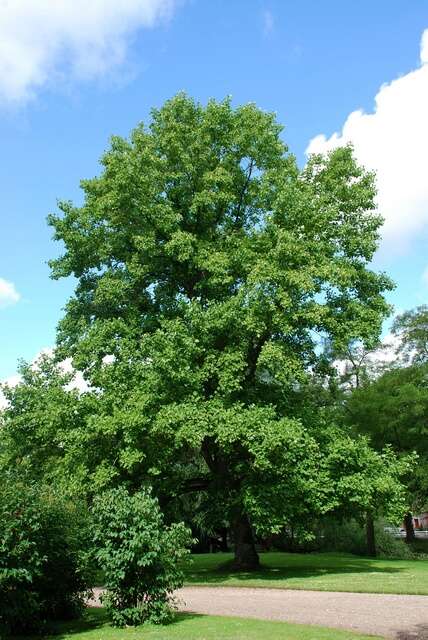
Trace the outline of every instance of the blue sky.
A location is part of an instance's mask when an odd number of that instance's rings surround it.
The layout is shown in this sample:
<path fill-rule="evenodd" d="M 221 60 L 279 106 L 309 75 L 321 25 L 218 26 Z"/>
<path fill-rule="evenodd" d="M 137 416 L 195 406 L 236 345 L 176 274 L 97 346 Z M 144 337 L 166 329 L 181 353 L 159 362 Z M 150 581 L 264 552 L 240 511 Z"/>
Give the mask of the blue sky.
<path fill-rule="evenodd" d="M 235 104 L 254 101 L 262 108 L 275 111 L 285 127 L 284 137 L 303 165 L 307 148 L 321 151 L 351 139 L 360 158 L 380 171 L 380 209 L 387 219 L 383 241 L 374 265 L 389 272 L 398 285 L 389 300 L 400 310 L 428 302 L 427 252 L 428 228 L 428 128 L 428 40 L 421 46 L 424 30 L 428 28 L 428 4 L 419 0 L 367 2 L 320 1 L 204 0 L 91 0 L 23 0 L 19 3 L 0 3 L 0 138 L 3 146 L 0 170 L 0 380 L 14 375 L 18 358 L 32 359 L 42 348 L 52 346 L 62 307 L 73 288 L 72 281 L 52 282 L 46 261 L 60 252 L 44 219 L 48 213 L 56 210 L 56 198 L 80 202 L 79 180 L 99 172 L 98 161 L 112 133 L 126 135 L 139 121 L 148 119 L 149 110 L 182 89 L 202 101 L 231 94 Z"/>

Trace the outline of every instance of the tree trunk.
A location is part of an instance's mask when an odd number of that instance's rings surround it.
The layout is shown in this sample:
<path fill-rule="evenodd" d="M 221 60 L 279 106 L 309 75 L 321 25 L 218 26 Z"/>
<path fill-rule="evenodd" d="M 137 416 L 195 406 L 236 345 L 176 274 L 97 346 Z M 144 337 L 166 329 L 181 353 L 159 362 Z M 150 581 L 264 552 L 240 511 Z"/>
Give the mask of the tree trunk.
<path fill-rule="evenodd" d="M 221 544 L 220 548 L 222 552 L 227 552 L 229 551 L 227 537 L 228 531 L 229 530 L 225 527 L 221 529 Z"/>
<path fill-rule="evenodd" d="M 235 550 L 235 555 L 233 563 L 233 567 L 238 570 L 253 570 L 259 568 L 259 557 L 255 548 L 254 538 L 251 526 L 247 516 L 243 513 L 240 513 L 233 522 L 233 531 Z"/>
<path fill-rule="evenodd" d="M 376 557 L 376 547 L 374 525 L 373 516 L 367 512 L 366 519 L 366 533 L 367 551 L 368 555 L 372 557 Z"/>
<path fill-rule="evenodd" d="M 406 513 L 404 518 L 404 522 L 406 533 L 406 537 L 405 539 L 406 543 L 410 543 L 414 541 L 415 541 L 416 538 L 415 533 L 412 514 L 410 512 Z"/>

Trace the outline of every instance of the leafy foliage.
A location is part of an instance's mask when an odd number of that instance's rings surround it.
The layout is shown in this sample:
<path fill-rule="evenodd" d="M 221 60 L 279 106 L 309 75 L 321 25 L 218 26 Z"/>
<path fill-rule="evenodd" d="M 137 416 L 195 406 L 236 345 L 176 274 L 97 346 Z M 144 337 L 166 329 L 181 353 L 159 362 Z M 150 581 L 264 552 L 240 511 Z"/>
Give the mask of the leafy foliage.
<path fill-rule="evenodd" d="M 85 525 L 85 512 L 75 503 L 64 499 L 50 488 L 24 484 L 16 478 L 3 475 L 0 485 L 0 627 L 12 633 L 40 630 L 47 622 L 76 616 L 80 613 L 88 587 L 89 574 L 87 558 L 88 529 Z"/>
<path fill-rule="evenodd" d="M 237 544 L 251 541 L 253 526 L 262 533 L 278 530 L 291 519 L 338 509 L 340 499 L 359 507 L 372 503 L 364 477 L 373 463 L 375 477 L 386 460 L 367 454 L 364 442 L 360 460 L 350 439 L 339 431 L 325 410 L 315 411 L 306 401 L 314 373 L 325 365 L 322 345 L 328 340 L 339 348 L 355 340 L 374 345 L 388 308 L 382 294 L 393 286 L 388 277 L 368 267 L 377 245 L 380 218 L 374 214 L 375 176 L 357 165 L 350 147 L 336 149 L 327 157 L 313 156 L 301 171 L 281 138 L 281 128 L 273 116 L 250 104 L 234 109 L 229 100 L 201 105 L 181 93 L 153 112 L 150 124 L 138 126 L 127 140 L 115 136 L 102 160 L 102 175 L 82 182 L 85 199 L 81 208 L 62 201 L 59 215 L 49 216 L 56 238 L 65 245 L 64 255 L 51 262 L 53 278 L 74 276 L 78 283 L 58 330 L 57 358 L 72 357 L 74 366 L 84 374 L 93 391 L 81 399 L 66 396 L 62 407 L 49 395 L 58 412 L 65 408 L 67 429 L 42 412 L 36 402 L 37 394 L 31 391 L 30 414 L 19 412 L 19 389 L 6 416 L 13 450 L 13 434 L 26 429 L 28 415 L 45 425 L 50 441 L 63 447 L 54 453 L 82 486 L 95 492 L 123 483 L 134 491 L 147 482 L 171 509 L 185 495 L 200 493 L 193 507 L 212 514 L 211 524 L 231 522 Z M 344 466 L 327 455 L 331 446 L 339 458 L 356 462 L 347 485 L 339 482 Z"/>
<path fill-rule="evenodd" d="M 89 418 L 96 406 L 96 397 L 91 394 L 79 394 L 76 389 L 70 389 L 72 374 L 64 372 L 52 356 L 44 355 L 37 361 L 36 365 L 22 362 L 18 370 L 22 381 L 14 387 L 3 387 L 3 393 L 9 404 L 0 414 L 0 468 L 15 469 L 20 475 L 55 486 L 71 494 L 82 493 L 88 477 L 86 469 L 88 465 L 79 464 L 79 459 L 84 452 L 88 459 L 94 454 L 87 440 L 88 431 L 87 426 Z"/>
<path fill-rule="evenodd" d="M 332 477 L 337 478 L 336 491 L 336 498 L 341 506 L 351 515 L 360 516 L 364 513 L 369 513 L 373 516 L 383 513 L 391 522 L 400 523 L 406 506 L 405 488 L 401 482 L 402 478 L 409 473 L 415 458 L 411 455 L 398 458 L 390 448 L 385 448 L 380 454 L 373 450 L 364 438 L 339 439 L 332 445 L 327 459 Z"/>
<path fill-rule="evenodd" d="M 165 527 L 158 502 L 149 491 L 143 491 L 130 495 L 124 487 L 107 491 L 96 498 L 93 511 L 95 520 L 94 533 L 95 557 L 104 574 L 107 593 L 103 597 L 103 602 L 114 624 L 119 626 L 140 624 L 147 621 L 154 623 L 165 623 L 171 619 L 172 592 L 183 584 L 181 562 L 188 553 L 188 548 L 192 542 L 190 531 L 181 523 Z"/>
<path fill-rule="evenodd" d="M 389 445 L 400 455 L 407 455 L 415 451 L 418 455 L 418 460 L 413 463 L 407 475 L 406 482 L 410 492 L 414 508 L 424 507 L 428 499 L 428 485 L 427 481 L 428 457 L 427 421 L 428 413 L 428 368 L 426 364 L 415 364 L 411 366 L 390 369 L 381 376 L 353 392 L 346 402 L 346 416 L 349 423 L 354 425 L 360 433 L 368 435 L 377 450 Z"/>

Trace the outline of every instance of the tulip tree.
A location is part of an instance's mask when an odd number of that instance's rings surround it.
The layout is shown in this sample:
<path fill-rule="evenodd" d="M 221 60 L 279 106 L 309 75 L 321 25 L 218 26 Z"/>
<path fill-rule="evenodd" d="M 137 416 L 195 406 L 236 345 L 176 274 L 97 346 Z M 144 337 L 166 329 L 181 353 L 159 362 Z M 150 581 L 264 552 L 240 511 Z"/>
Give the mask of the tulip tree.
<path fill-rule="evenodd" d="M 97 486 L 111 485 L 120 480 L 138 486 L 148 482 L 170 497 L 200 491 L 215 510 L 232 524 L 237 566 L 254 566 L 257 562 L 252 531 L 277 530 L 292 519 L 336 509 L 340 495 L 337 473 L 328 462 L 329 443 L 336 443 L 341 434 L 328 426 L 320 411 L 319 421 L 305 422 L 305 412 L 297 410 L 292 400 L 320 364 L 324 339 L 343 346 L 354 340 L 374 345 L 388 308 L 382 294 L 392 286 L 386 275 L 372 271 L 369 264 L 377 245 L 380 219 L 374 212 L 374 176 L 356 164 L 350 147 L 336 149 L 326 157 L 312 156 L 302 171 L 284 143 L 275 116 L 249 104 L 234 109 L 229 100 L 201 105 L 181 93 L 153 112 L 149 125 L 140 124 L 127 139 L 115 136 L 103 157 L 101 175 L 82 182 L 84 205 L 60 202 L 60 213 L 49 217 L 56 238 L 65 247 L 62 257 L 51 261 L 53 278 L 74 276 L 78 283 L 58 329 L 57 358 L 70 357 L 99 395 L 99 411 L 88 423 L 87 450 L 100 460 L 89 470 Z"/>

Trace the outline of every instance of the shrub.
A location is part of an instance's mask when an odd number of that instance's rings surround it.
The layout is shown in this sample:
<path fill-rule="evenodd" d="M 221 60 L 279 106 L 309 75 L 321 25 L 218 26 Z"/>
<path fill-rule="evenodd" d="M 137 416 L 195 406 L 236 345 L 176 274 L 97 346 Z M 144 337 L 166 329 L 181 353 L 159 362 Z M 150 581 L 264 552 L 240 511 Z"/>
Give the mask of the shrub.
<path fill-rule="evenodd" d="M 402 559 L 413 559 L 416 557 L 410 546 L 401 538 L 397 538 L 392 534 L 385 530 L 386 523 L 380 519 L 375 525 L 375 536 L 377 553 L 379 557 Z"/>
<path fill-rule="evenodd" d="M 27 485 L 10 477 L 2 477 L 0 484 L 0 627 L 8 633 L 39 631 L 50 621 L 69 618 L 79 615 L 88 591 L 89 576 L 86 572 L 85 565 L 85 527 L 82 518 L 84 512 L 76 503 L 65 499 L 50 488 Z"/>
<path fill-rule="evenodd" d="M 181 523 L 165 527 L 158 502 L 148 489 L 131 495 L 123 487 L 105 492 L 96 499 L 94 505 L 94 538 L 96 559 L 105 576 L 106 593 L 103 597 L 103 602 L 113 624 L 119 626 L 140 624 L 144 622 L 163 623 L 170 621 L 172 613 L 173 591 L 182 586 L 184 577 L 180 565 L 181 560 L 189 553 L 187 548 L 192 544 L 191 532 Z"/>
<path fill-rule="evenodd" d="M 321 523 L 318 535 L 318 539 L 320 546 L 323 550 L 346 552 L 365 556 L 367 552 L 366 538 L 364 528 L 356 520 L 341 520 L 331 517 L 326 517 Z"/>

